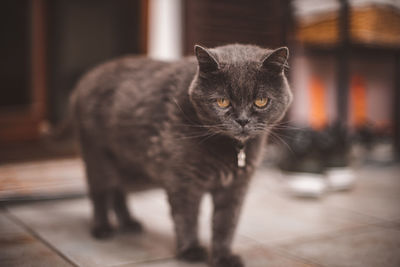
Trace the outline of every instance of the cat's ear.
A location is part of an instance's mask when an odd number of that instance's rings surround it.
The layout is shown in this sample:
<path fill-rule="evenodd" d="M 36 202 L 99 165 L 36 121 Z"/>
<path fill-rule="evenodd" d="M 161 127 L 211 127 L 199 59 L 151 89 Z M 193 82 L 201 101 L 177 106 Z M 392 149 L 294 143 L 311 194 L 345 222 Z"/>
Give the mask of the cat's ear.
<path fill-rule="evenodd" d="M 204 73 L 207 73 L 215 71 L 219 69 L 219 65 L 218 62 L 212 54 L 205 48 L 201 46 L 197 45 L 195 45 L 194 49 L 197 59 L 200 71 Z"/>
<path fill-rule="evenodd" d="M 284 67 L 287 67 L 287 62 L 289 55 L 289 51 L 287 47 L 283 47 L 276 49 L 267 55 L 262 59 L 262 67 L 269 71 L 275 72 L 276 73 L 280 73 L 283 71 Z"/>

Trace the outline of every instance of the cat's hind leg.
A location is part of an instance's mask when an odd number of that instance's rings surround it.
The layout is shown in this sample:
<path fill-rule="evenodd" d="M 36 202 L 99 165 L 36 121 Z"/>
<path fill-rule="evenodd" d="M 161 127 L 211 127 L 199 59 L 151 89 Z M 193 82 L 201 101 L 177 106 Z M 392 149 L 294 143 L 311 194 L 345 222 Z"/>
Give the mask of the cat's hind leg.
<path fill-rule="evenodd" d="M 114 232 L 109 219 L 109 215 L 110 201 L 111 201 L 113 184 L 115 184 L 115 174 L 112 167 L 103 153 L 101 153 L 97 147 L 93 145 L 89 138 L 85 138 L 83 134 L 80 134 L 82 155 L 85 165 L 89 195 L 93 208 L 93 220 L 91 232 L 92 236 L 98 239 L 105 239 L 111 237 Z"/>
<path fill-rule="evenodd" d="M 113 229 L 109 221 L 108 214 L 108 208 L 109 192 L 106 191 L 102 192 L 96 192 L 90 193 L 90 197 L 92 202 L 93 208 L 93 223 L 91 231 L 92 236 L 98 239 L 105 239 L 111 237 L 113 234 Z"/>
<path fill-rule="evenodd" d="M 133 217 L 131 215 L 129 211 L 128 204 L 127 206 L 126 193 L 120 188 L 118 187 L 113 189 L 112 195 L 113 207 L 118 220 L 120 226 L 122 230 L 124 230 L 132 232 L 142 232 L 143 228 L 141 224 Z"/>

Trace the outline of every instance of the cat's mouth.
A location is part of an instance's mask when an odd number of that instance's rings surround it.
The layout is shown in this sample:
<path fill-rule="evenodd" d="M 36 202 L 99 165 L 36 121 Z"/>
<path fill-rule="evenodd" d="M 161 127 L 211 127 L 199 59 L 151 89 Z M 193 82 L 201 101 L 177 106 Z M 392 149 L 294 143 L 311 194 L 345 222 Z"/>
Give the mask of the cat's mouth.
<path fill-rule="evenodd" d="M 250 131 L 248 130 L 249 129 L 243 128 L 239 130 L 238 133 L 235 134 L 235 138 L 242 142 L 247 140 L 250 136 Z"/>
<path fill-rule="evenodd" d="M 247 127 L 238 127 L 226 128 L 221 131 L 218 132 L 222 133 L 221 132 L 225 134 L 226 135 L 230 136 L 230 137 L 242 142 L 246 141 L 253 136 L 254 136 L 254 132 L 250 128 L 246 126 Z"/>

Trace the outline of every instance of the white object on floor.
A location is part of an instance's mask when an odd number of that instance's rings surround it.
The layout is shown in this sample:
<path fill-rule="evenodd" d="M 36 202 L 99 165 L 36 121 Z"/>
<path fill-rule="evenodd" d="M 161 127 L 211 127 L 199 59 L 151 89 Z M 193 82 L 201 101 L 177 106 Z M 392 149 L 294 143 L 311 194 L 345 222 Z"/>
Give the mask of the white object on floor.
<path fill-rule="evenodd" d="M 329 190 L 334 191 L 340 191 L 349 190 L 353 188 L 354 186 L 356 177 L 354 172 L 351 168 L 347 167 L 341 167 L 339 168 L 330 168 L 326 170 L 327 184 L 329 188 Z"/>
<path fill-rule="evenodd" d="M 326 192 L 327 188 L 326 180 L 324 174 L 306 173 L 294 173 L 292 174 L 287 174 L 287 185 L 290 193 L 298 197 L 307 197 L 318 198 L 322 196 Z"/>

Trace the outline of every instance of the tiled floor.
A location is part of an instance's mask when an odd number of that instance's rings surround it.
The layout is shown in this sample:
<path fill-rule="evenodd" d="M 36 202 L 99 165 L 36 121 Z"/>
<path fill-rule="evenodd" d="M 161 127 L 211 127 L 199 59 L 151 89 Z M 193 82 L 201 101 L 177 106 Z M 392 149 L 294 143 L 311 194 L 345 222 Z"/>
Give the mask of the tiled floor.
<path fill-rule="evenodd" d="M 318 200 L 303 200 L 291 198 L 285 194 L 278 172 L 268 169 L 260 169 L 254 179 L 248 195 L 234 245 L 234 250 L 243 256 L 247 267 L 290 266 L 367 266 L 400 267 L 400 165 L 390 167 L 364 167 L 357 170 L 358 179 L 356 188 L 352 192 L 329 194 Z M 113 239 L 106 241 L 98 241 L 91 238 L 88 231 L 90 223 L 90 206 L 87 199 L 79 199 L 6 206 L 0 213 L 0 266 L 105 266 L 164 267 L 205 267 L 205 264 L 188 264 L 174 260 L 174 239 L 168 208 L 163 191 L 153 190 L 134 194 L 130 198 L 131 208 L 146 227 L 146 231 L 139 235 L 118 233 Z M 210 200 L 207 196 L 202 204 L 201 227 L 201 240 L 208 245 L 210 236 L 209 225 L 211 210 Z"/>

